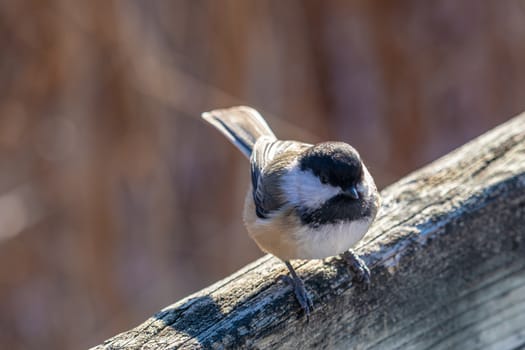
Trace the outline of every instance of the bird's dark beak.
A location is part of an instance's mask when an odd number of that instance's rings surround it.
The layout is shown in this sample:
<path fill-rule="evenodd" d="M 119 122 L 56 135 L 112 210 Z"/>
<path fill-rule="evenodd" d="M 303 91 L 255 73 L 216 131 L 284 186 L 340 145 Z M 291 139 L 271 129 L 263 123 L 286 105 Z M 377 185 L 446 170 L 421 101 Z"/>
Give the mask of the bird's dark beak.
<path fill-rule="evenodd" d="M 353 185 L 344 190 L 344 193 L 348 196 L 354 199 L 359 199 L 359 194 L 355 186 Z"/>

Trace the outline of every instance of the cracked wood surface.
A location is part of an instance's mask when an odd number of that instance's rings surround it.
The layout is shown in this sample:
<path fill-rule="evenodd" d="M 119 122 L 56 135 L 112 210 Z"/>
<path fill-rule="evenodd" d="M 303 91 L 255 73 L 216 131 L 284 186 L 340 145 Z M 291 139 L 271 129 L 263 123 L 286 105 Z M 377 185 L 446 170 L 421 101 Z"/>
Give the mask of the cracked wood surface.
<path fill-rule="evenodd" d="M 279 281 L 278 276 L 287 272 L 285 266 L 275 258 L 266 256 L 245 267 L 236 273 L 160 311 L 138 327 L 115 336 L 93 349 L 173 349 L 224 348 L 363 349 L 523 349 L 525 344 L 525 113 L 382 190 L 383 205 L 376 221 L 365 238 L 356 249 L 371 268 L 372 278 L 368 292 L 353 288 L 344 262 L 337 258 L 309 261 L 294 261 L 295 266 L 314 302 L 314 310 L 308 322 L 301 312 L 290 287 Z"/>

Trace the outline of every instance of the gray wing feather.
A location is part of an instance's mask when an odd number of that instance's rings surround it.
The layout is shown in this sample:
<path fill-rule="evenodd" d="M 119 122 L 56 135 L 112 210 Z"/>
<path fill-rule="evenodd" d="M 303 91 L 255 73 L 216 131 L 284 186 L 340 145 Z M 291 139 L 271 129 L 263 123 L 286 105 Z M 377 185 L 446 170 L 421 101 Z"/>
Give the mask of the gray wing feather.
<path fill-rule="evenodd" d="M 239 106 L 230 108 L 213 110 L 202 114 L 203 119 L 210 123 L 228 138 L 244 155 L 250 159 L 253 194 L 257 216 L 264 219 L 270 213 L 282 207 L 285 203 L 279 182 L 284 172 L 288 171 L 289 164 L 296 157 L 297 153 L 312 145 L 294 141 L 278 141 L 267 123 L 257 111 L 247 106 Z"/>
<path fill-rule="evenodd" d="M 285 202 L 281 191 L 279 182 L 282 176 L 288 169 L 289 163 L 298 155 L 296 154 L 312 145 L 295 141 L 286 141 L 276 140 L 269 138 L 263 137 L 258 140 L 254 146 L 251 158 L 251 168 L 253 195 L 257 216 L 261 218 L 266 218 L 270 212 L 277 210 L 282 207 Z"/>

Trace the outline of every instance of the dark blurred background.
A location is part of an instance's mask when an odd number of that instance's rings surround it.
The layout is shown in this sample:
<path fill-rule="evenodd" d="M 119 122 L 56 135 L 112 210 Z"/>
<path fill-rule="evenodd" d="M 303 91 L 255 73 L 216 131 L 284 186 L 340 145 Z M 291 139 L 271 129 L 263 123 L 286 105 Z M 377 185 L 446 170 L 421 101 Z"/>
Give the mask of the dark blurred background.
<path fill-rule="evenodd" d="M 241 0 L 111 1 L 32 0 L 0 2 L 0 343 L 4 349 L 83 349 L 135 325 L 164 306 L 227 275 L 262 255 L 243 230 L 240 214 L 249 176 L 246 160 L 221 135 L 199 119 L 201 111 L 240 104 L 252 105 L 266 116 L 278 136 L 314 142 L 329 139 L 345 140 L 358 148 L 381 188 L 525 109 L 525 1 L 423 1 L 245 1 Z"/>

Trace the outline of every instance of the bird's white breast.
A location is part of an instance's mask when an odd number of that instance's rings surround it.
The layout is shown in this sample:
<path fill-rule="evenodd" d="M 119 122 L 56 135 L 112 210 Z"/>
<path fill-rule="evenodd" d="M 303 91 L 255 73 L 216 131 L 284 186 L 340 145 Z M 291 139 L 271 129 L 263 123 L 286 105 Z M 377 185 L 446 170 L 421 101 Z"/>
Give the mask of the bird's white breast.
<path fill-rule="evenodd" d="M 297 255 L 299 259 L 319 259 L 340 254 L 353 247 L 366 233 L 372 221 L 372 218 L 362 218 L 364 220 L 343 222 L 331 224 L 326 224 L 315 227 L 303 226 L 294 234 L 297 241 Z"/>

